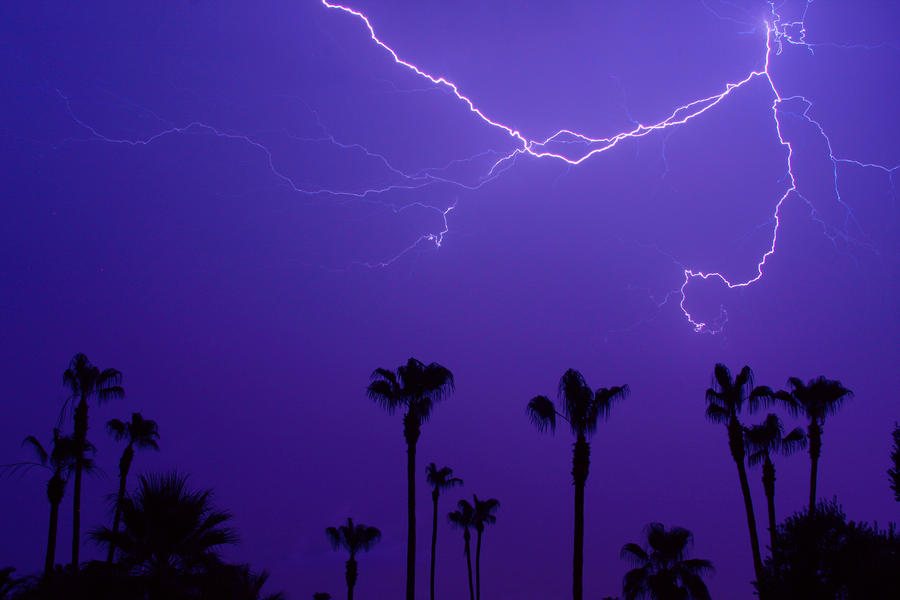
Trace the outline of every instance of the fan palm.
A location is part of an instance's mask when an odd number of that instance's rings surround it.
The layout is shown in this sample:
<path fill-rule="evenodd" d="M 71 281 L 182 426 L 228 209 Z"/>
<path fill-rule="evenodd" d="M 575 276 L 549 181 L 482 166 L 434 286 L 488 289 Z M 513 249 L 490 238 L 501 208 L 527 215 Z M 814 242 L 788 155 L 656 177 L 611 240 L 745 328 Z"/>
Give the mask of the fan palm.
<path fill-rule="evenodd" d="M 478 499 L 477 495 L 473 495 L 473 504 L 474 512 L 472 522 L 477 534 L 475 570 L 476 592 L 476 599 L 480 600 L 480 559 L 482 544 L 482 537 L 485 527 L 496 522 L 496 517 L 493 513 L 499 508 L 500 502 L 496 499 L 491 498 L 483 501 Z"/>
<path fill-rule="evenodd" d="M 373 372 L 367 390 L 367 395 L 391 414 L 400 406 L 406 409 L 403 419 L 403 428 L 405 440 L 407 444 L 407 501 L 408 515 L 406 577 L 406 600 L 413 600 L 415 589 L 415 547 L 416 543 L 415 528 L 415 461 L 416 445 L 421 432 L 421 425 L 427 421 L 436 402 L 442 399 L 454 389 L 453 375 L 448 369 L 436 363 L 426 365 L 412 357 L 406 364 L 399 367 L 396 372 L 379 368 Z"/>
<path fill-rule="evenodd" d="M 352 600 L 354 587 L 357 580 L 358 570 L 356 556 L 359 551 L 368 551 L 381 539 L 381 532 L 375 527 L 355 523 L 348 517 L 347 524 L 336 527 L 328 527 L 325 534 L 335 550 L 342 548 L 348 551 L 349 557 L 346 563 L 345 577 L 347 585 L 347 599 Z"/>
<path fill-rule="evenodd" d="M 749 452 L 748 461 L 750 467 L 763 463 L 763 470 L 762 481 L 767 500 L 770 538 L 770 548 L 774 552 L 776 539 L 775 492 L 775 467 L 771 458 L 771 454 L 781 454 L 787 456 L 806 446 L 806 436 L 801 428 L 795 428 L 785 436 L 781 421 L 776 414 L 769 414 L 763 423 L 749 427 L 746 431 L 746 441 Z"/>
<path fill-rule="evenodd" d="M 622 558 L 630 560 L 635 566 L 623 577 L 623 592 L 625 600 L 635 600 L 641 598 L 652 600 L 710 600 L 710 594 L 702 576 L 714 570 L 710 560 L 687 558 L 687 549 L 694 539 L 691 532 L 679 526 L 667 530 L 661 523 L 650 523 L 645 530 L 647 543 L 643 546 L 633 543 L 624 544 L 621 553 Z"/>
<path fill-rule="evenodd" d="M 449 521 L 455 527 L 463 530 L 464 544 L 464 552 L 466 557 L 468 578 L 469 596 L 471 600 L 475 600 L 472 576 L 472 571 L 470 541 L 471 536 L 470 529 L 474 524 L 475 511 L 473 506 L 467 500 L 460 500 L 458 503 L 458 510 L 452 512 L 448 514 Z"/>
<path fill-rule="evenodd" d="M 117 531 L 104 527 L 94 530 L 91 535 L 96 542 L 115 545 L 119 552 L 119 562 L 130 574 L 143 580 L 150 593 L 150 597 L 168 598 L 196 576 L 205 573 L 211 565 L 219 564 L 219 546 L 237 543 L 235 531 L 223 525 L 232 518 L 229 513 L 215 509 L 211 503 L 212 494 L 211 490 L 193 491 L 187 487 L 187 478 L 174 472 L 164 474 L 140 476 L 136 491 L 122 500 L 121 507 L 121 530 Z"/>
<path fill-rule="evenodd" d="M 629 389 L 627 385 L 599 389 L 593 392 L 580 372 L 570 368 L 560 379 L 558 394 L 562 410 L 557 410 L 552 401 L 545 396 L 536 396 L 527 404 L 527 414 L 540 431 L 550 430 L 555 431 L 557 416 L 567 421 L 576 439 L 574 447 L 572 472 L 575 489 L 573 570 L 573 599 L 581 600 L 583 593 L 584 494 L 585 485 L 589 470 L 590 447 L 588 439 L 596 430 L 599 418 L 607 419 L 612 405 L 628 395 Z"/>
<path fill-rule="evenodd" d="M 853 397 L 853 392 L 843 386 L 840 381 L 827 379 L 821 375 L 805 384 L 798 378 L 792 377 L 788 380 L 791 390 L 778 392 L 777 397 L 793 415 L 801 415 L 809 420 L 808 430 L 809 452 L 811 463 L 810 477 L 809 512 L 815 511 L 818 463 L 821 453 L 823 426 L 827 416 L 835 414 L 845 400 Z"/>
<path fill-rule="evenodd" d="M 435 575 L 436 553 L 436 545 L 438 518 L 438 503 L 440 492 L 463 484 L 463 480 L 457 477 L 453 477 L 453 470 L 449 467 L 438 468 L 433 461 L 426 468 L 426 479 L 432 488 L 433 512 L 433 520 L 431 550 L 430 577 L 430 599 L 434 600 L 435 596 Z"/>
<path fill-rule="evenodd" d="M 126 493 L 126 481 L 135 452 L 135 448 L 159 450 L 157 439 L 159 438 L 157 422 L 144 419 L 140 413 L 133 413 L 130 421 L 124 422 L 118 419 L 113 419 L 107 422 L 107 430 L 118 441 L 127 440 L 127 444 L 119 461 L 119 487 L 115 505 L 113 525 L 112 530 L 114 534 L 118 531 L 121 514 L 121 505 Z M 111 563 L 114 557 L 115 545 L 110 543 L 106 562 Z"/>
<path fill-rule="evenodd" d="M 757 529 L 745 464 L 746 451 L 743 426 L 738 417 L 745 402 L 751 411 L 755 411 L 761 404 L 771 400 L 774 394 L 771 389 L 764 387 L 753 388 L 753 373 L 747 365 L 733 379 L 730 370 L 719 362 L 714 369 L 713 386 L 706 391 L 706 416 L 712 422 L 725 425 L 728 433 L 729 450 L 737 467 L 745 508 L 750 538 L 756 581 L 761 580 L 762 566 Z"/>
<path fill-rule="evenodd" d="M 124 390 L 121 385 L 122 376 L 118 370 L 109 368 L 101 370 L 90 362 L 86 355 L 78 353 L 71 360 L 68 367 L 63 374 L 63 383 L 71 393 L 70 401 L 74 406 L 74 439 L 84 447 L 87 439 L 89 400 L 94 399 L 99 403 L 124 397 Z M 77 570 L 79 562 L 80 540 L 81 493 L 83 471 L 81 459 L 75 465 L 73 500 L 73 521 L 72 564 Z"/>
<path fill-rule="evenodd" d="M 46 488 L 47 497 L 50 505 L 49 532 L 44 567 L 44 578 L 49 577 L 54 568 L 57 538 L 59 507 L 62 501 L 68 477 L 80 456 L 83 469 L 91 472 L 94 468 L 93 460 L 78 451 L 78 446 L 72 436 L 63 436 L 59 429 L 54 429 L 49 453 L 35 436 L 28 436 L 23 441 L 23 445 L 30 445 L 35 452 L 38 462 L 24 462 L 8 465 L 5 469 L 11 472 L 36 467 L 44 468 L 50 471 L 51 475 Z"/>

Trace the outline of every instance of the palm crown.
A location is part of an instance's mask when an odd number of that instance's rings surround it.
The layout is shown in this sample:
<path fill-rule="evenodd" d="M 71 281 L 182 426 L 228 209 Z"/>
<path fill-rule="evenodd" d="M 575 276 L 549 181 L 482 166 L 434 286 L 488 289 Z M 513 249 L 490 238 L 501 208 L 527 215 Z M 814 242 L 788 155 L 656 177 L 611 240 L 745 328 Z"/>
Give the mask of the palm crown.
<path fill-rule="evenodd" d="M 660 523 L 650 523 L 645 530 L 647 542 L 646 547 L 633 543 L 625 544 L 620 555 L 634 564 L 635 568 L 627 572 L 623 580 L 623 590 L 626 600 L 632 600 L 638 598 L 681 598 L 685 600 L 708 600 L 711 596 L 702 578 L 704 574 L 713 570 L 712 564 L 709 560 L 687 558 L 687 548 L 692 544 L 693 536 L 689 530 L 679 527 L 674 527 L 668 530 Z"/>
<path fill-rule="evenodd" d="M 745 429 L 745 437 L 748 450 L 748 461 L 751 466 L 761 464 L 770 454 L 781 454 L 787 456 L 806 447 L 807 441 L 803 429 L 799 427 L 795 428 L 785 435 L 783 425 L 777 415 L 769 414 L 761 424 L 751 426 Z"/>
<path fill-rule="evenodd" d="M 113 419 L 107 422 L 107 429 L 114 438 L 118 441 L 126 440 L 129 444 L 141 449 L 147 449 L 160 450 L 157 441 L 159 438 L 158 428 L 157 424 L 154 420 L 144 419 L 140 413 L 133 413 L 130 421 L 124 422 L 118 419 Z"/>
<path fill-rule="evenodd" d="M 463 480 L 457 477 L 453 477 L 453 469 L 447 466 L 440 468 L 437 467 L 436 463 L 432 462 L 426 466 L 426 480 L 432 487 L 435 492 L 444 491 L 463 484 Z"/>
<path fill-rule="evenodd" d="M 351 518 L 348 517 L 346 524 L 338 527 L 328 527 L 326 530 L 326 535 L 334 550 L 343 548 L 349 552 L 351 558 L 355 558 L 356 554 L 361 551 L 369 551 L 381 538 L 381 531 L 375 527 L 362 524 L 354 524 Z"/>
<path fill-rule="evenodd" d="M 549 429 L 555 432 L 557 415 L 569 423 L 574 435 L 592 435 L 596 430 L 599 418 L 607 419 L 611 408 L 616 402 L 625 398 L 630 391 L 627 385 L 596 389 L 596 393 L 590 389 L 581 373 L 574 369 L 568 369 L 560 380 L 558 394 L 561 401 L 562 412 L 558 411 L 551 400 L 544 396 L 536 396 L 527 404 L 527 412 L 532 422 L 542 431 Z"/>
<path fill-rule="evenodd" d="M 853 398 L 853 392 L 843 386 L 840 381 L 827 379 L 823 375 L 804 384 L 802 380 L 796 377 L 792 377 L 788 380 L 792 390 L 778 392 L 777 397 L 794 416 L 801 415 L 821 426 L 824 422 L 825 418 L 836 413 L 842 405 L 844 400 Z"/>
<path fill-rule="evenodd" d="M 494 524 L 496 521 L 496 517 L 493 513 L 499 508 L 500 504 L 499 500 L 493 498 L 485 500 L 479 500 L 476 494 L 472 496 L 474 501 L 472 519 L 472 526 L 478 531 L 483 531 L 486 525 Z"/>
<path fill-rule="evenodd" d="M 453 375 L 448 369 L 435 362 L 427 365 L 411 357 L 405 365 L 401 365 L 396 372 L 380 368 L 376 369 L 371 376 L 373 380 L 367 388 L 368 396 L 392 414 L 399 407 L 406 407 L 418 417 L 419 424 L 425 422 L 429 417 L 434 404 L 454 389 Z"/>

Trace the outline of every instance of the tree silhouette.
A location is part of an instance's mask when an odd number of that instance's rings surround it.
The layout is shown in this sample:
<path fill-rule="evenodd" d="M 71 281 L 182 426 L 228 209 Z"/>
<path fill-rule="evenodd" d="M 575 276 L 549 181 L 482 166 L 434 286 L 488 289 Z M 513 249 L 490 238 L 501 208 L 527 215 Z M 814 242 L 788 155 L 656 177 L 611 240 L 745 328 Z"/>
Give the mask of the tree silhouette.
<path fill-rule="evenodd" d="M 0 600 L 12 599 L 20 585 L 21 581 L 13 577 L 12 574 L 16 569 L 12 567 L 8 567 L 0 569 Z"/>
<path fill-rule="evenodd" d="M 763 463 L 762 481 L 767 501 L 770 538 L 770 544 L 773 551 L 776 543 L 775 489 L 775 467 L 771 457 L 773 453 L 787 456 L 798 450 L 806 447 L 806 436 L 800 427 L 794 429 L 786 435 L 783 434 L 783 426 L 777 415 L 769 414 L 763 423 L 749 427 L 746 431 L 746 441 L 749 453 L 748 462 L 751 467 Z"/>
<path fill-rule="evenodd" d="M 581 373 L 573 369 L 568 369 L 560 380 L 558 394 L 562 411 L 557 410 L 552 402 L 545 396 L 536 396 L 527 404 L 527 414 L 540 431 L 550 430 L 555 431 L 557 415 L 568 422 L 576 440 L 574 447 L 572 472 L 575 489 L 573 569 L 573 600 L 581 600 L 583 595 L 584 494 L 585 484 L 589 470 L 590 447 L 587 438 L 595 432 L 599 418 L 607 419 L 613 404 L 627 396 L 629 389 L 627 385 L 598 389 L 595 393 L 590 389 Z"/>
<path fill-rule="evenodd" d="M 243 564 L 234 565 L 221 563 L 212 565 L 203 578 L 201 593 L 199 597 L 203 599 L 228 600 L 286 600 L 285 595 L 281 592 L 263 595 L 262 589 L 269 578 L 269 573 L 265 570 L 258 572 L 253 571 L 249 565 Z"/>
<path fill-rule="evenodd" d="M 415 584 L 415 522 L 415 460 L 416 446 L 421 430 L 422 424 L 427 421 L 436 402 L 442 399 L 454 389 L 453 375 L 448 369 L 436 363 L 426 365 L 411 357 L 406 364 L 399 367 L 396 372 L 379 368 L 372 373 L 370 383 L 367 389 L 368 396 L 380 405 L 391 414 L 399 407 L 406 407 L 406 412 L 403 418 L 403 429 L 407 447 L 407 487 L 408 525 L 406 583 L 406 600 L 414 600 Z"/>
<path fill-rule="evenodd" d="M 118 531 L 121 514 L 121 505 L 126 493 L 126 480 L 136 449 L 145 449 L 160 450 L 157 441 L 159 437 L 157 423 L 152 420 L 145 420 L 140 413 L 133 413 L 130 421 L 124 422 L 118 419 L 113 419 L 107 422 L 107 430 L 118 441 L 127 440 L 127 444 L 119 461 L 119 487 L 115 507 L 112 531 L 114 535 Z M 115 550 L 115 544 L 110 542 L 107 557 L 108 564 L 113 561 Z"/>
<path fill-rule="evenodd" d="M 896 424 L 892 433 L 893 441 L 893 448 L 891 454 L 892 466 L 888 471 L 890 482 L 890 487 L 894 493 L 894 497 L 897 502 L 900 502 L 900 425 Z"/>
<path fill-rule="evenodd" d="M 59 507 L 62 501 L 69 473 L 73 471 L 80 455 L 83 470 L 88 472 L 93 471 L 95 467 L 92 459 L 79 450 L 79 446 L 72 436 L 62 436 L 59 429 L 54 429 L 51 444 L 48 452 L 35 436 L 28 436 L 23 441 L 23 445 L 29 445 L 35 451 L 37 462 L 23 462 L 5 466 L 4 470 L 11 472 L 38 467 L 48 469 L 51 474 L 47 484 L 46 491 L 50 507 L 48 539 L 43 574 L 44 578 L 49 577 L 54 568 L 57 539 Z M 94 450 L 91 445 L 88 450 Z"/>
<path fill-rule="evenodd" d="M 651 600 L 710 600 L 710 594 L 702 576 L 714 570 L 710 560 L 687 558 L 687 549 L 694 539 L 691 532 L 679 526 L 667 530 L 661 523 L 651 523 L 644 529 L 647 543 L 643 546 L 633 543 L 624 544 L 621 553 L 622 558 L 630 560 L 635 566 L 623 577 L 623 593 L 625 600 L 635 600 L 642 597 Z"/>
<path fill-rule="evenodd" d="M 336 527 L 327 527 L 326 536 L 335 550 L 343 548 L 348 551 L 349 557 L 346 563 L 345 577 L 347 585 L 347 599 L 352 600 L 354 587 L 357 580 L 358 570 L 356 556 L 359 551 L 368 551 L 381 539 L 381 532 L 375 527 L 355 523 L 348 517 L 347 524 Z"/>
<path fill-rule="evenodd" d="M 738 417 L 745 402 L 753 413 L 762 403 L 770 401 L 775 395 L 769 387 L 753 387 L 753 373 L 746 365 L 733 380 L 730 371 L 724 364 L 718 363 L 714 367 L 713 386 L 706 391 L 706 416 L 711 422 L 726 425 L 730 452 L 737 467 L 744 503 L 750 537 L 755 576 L 759 579 L 762 567 L 757 529 L 745 464 L 745 451 L 744 428 Z"/>
<path fill-rule="evenodd" d="M 827 416 L 835 414 L 845 399 L 853 398 L 853 392 L 843 386 L 840 381 L 827 379 L 821 375 L 805 384 L 799 378 L 793 377 L 789 378 L 790 391 L 779 391 L 777 397 L 794 416 L 800 415 L 809 420 L 807 432 L 809 444 L 809 453 L 811 461 L 810 480 L 809 511 L 815 510 L 818 463 L 821 453 L 823 426 Z"/>
<path fill-rule="evenodd" d="M 187 478 L 174 472 L 141 476 L 136 491 L 122 500 L 121 518 L 122 530 L 116 532 L 106 527 L 95 529 L 91 534 L 93 539 L 101 543 L 115 544 L 119 551 L 119 563 L 131 575 L 140 579 L 152 598 L 165 598 L 176 597 L 176 591 L 189 586 L 201 575 L 220 562 L 218 552 L 220 546 L 237 542 L 237 536 L 231 528 L 223 526 L 232 517 L 228 512 L 217 510 L 211 504 L 211 490 L 191 491 L 187 485 Z"/>
<path fill-rule="evenodd" d="M 82 459 L 87 439 L 89 401 L 94 398 L 99 405 L 106 401 L 124 397 L 124 390 L 121 385 L 121 374 L 118 370 L 109 368 L 102 371 L 91 363 L 85 354 L 78 353 L 71 360 L 68 367 L 63 374 L 63 384 L 72 393 L 67 403 L 74 404 L 74 438 L 78 445 L 79 458 L 75 466 L 73 498 L 73 520 L 72 565 L 77 570 L 79 563 L 80 539 L 81 496 L 83 465 Z"/>
<path fill-rule="evenodd" d="M 318 592 L 313 594 L 313 599 L 316 600 L 331 600 L 332 598 L 331 594 L 323 592 Z"/>
<path fill-rule="evenodd" d="M 468 578 L 469 596 L 471 600 L 475 600 L 472 576 L 472 570 L 470 540 L 471 536 L 470 529 L 474 524 L 475 511 L 473 506 L 467 500 L 460 500 L 458 503 L 458 510 L 452 512 L 448 514 L 449 521 L 455 527 L 463 530 L 464 544 L 464 552 L 466 557 Z"/>
<path fill-rule="evenodd" d="M 480 600 L 480 560 L 482 544 L 482 537 L 485 527 L 496 522 L 496 517 L 493 513 L 499 508 L 500 502 L 496 499 L 491 498 L 483 501 L 478 499 L 477 495 L 473 495 L 473 513 L 472 524 L 477 533 L 475 570 L 476 590 L 476 600 Z"/>
<path fill-rule="evenodd" d="M 453 477 L 453 470 L 449 467 L 438 468 L 433 461 L 426 468 L 426 479 L 432 488 L 433 512 L 433 520 L 431 550 L 430 577 L 430 599 L 434 600 L 435 596 L 435 578 L 436 548 L 438 517 L 438 503 L 440 492 L 463 484 L 463 480 L 457 477 Z"/>

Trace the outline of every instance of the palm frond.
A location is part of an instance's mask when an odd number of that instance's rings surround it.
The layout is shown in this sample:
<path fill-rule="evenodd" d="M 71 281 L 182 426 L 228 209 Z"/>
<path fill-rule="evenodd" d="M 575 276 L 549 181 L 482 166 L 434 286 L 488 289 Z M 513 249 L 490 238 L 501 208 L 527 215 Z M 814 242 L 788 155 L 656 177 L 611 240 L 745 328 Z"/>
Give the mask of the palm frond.
<path fill-rule="evenodd" d="M 531 422 L 542 432 L 548 429 L 552 432 L 555 432 L 557 412 L 552 402 L 545 396 L 536 396 L 529 401 L 526 408 L 527 413 Z"/>

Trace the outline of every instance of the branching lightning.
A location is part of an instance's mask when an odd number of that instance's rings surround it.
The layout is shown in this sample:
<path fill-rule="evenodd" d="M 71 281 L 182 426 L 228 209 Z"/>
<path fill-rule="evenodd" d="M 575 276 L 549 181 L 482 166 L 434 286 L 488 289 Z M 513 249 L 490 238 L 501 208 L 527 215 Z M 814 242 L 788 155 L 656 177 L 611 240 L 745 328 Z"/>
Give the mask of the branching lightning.
<path fill-rule="evenodd" d="M 323 6 L 357 19 L 364 27 L 372 41 L 397 64 L 461 101 L 471 114 L 489 127 L 504 132 L 514 148 L 505 153 L 492 150 L 442 166 L 407 172 L 394 166 L 388 158 L 361 145 L 337 140 L 314 113 L 322 135 L 315 138 L 294 138 L 307 142 L 327 143 L 348 152 L 359 152 L 381 164 L 395 181 L 366 189 L 340 190 L 302 184 L 279 170 L 272 153 L 262 142 L 250 136 L 224 130 L 199 122 L 170 127 L 143 139 L 109 138 L 76 116 L 67 97 L 59 93 L 71 118 L 98 140 L 135 146 L 150 144 L 166 136 L 202 131 L 215 136 L 249 144 L 263 154 L 273 175 L 295 192 L 311 195 L 327 195 L 383 204 L 397 213 L 415 207 L 436 211 L 443 225 L 439 231 L 423 234 L 394 256 L 382 261 L 356 264 L 371 267 L 386 267 L 424 243 L 440 247 L 449 230 L 448 215 L 457 205 L 442 208 L 419 202 L 400 205 L 382 202 L 378 196 L 393 190 L 415 190 L 441 182 L 469 190 L 480 188 L 513 166 L 519 156 L 560 161 L 574 167 L 597 155 L 615 149 L 621 142 L 671 130 L 683 126 L 723 103 L 736 91 L 755 81 L 763 81 L 771 92 L 771 112 L 774 134 L 786 153 L 785 190 L 777 200 L 768 224 L 771 228 L 771 242 L 757 263 L 754 275 L 746 280 L 734 280 L 719 272 L 708 272 L 679 264 L 683 274 L 681 286 L 665 295 L 664 304 L 675 297 L 684 317 L 697 332 L 718 333 L 728 319 L 724 309 L 716 319 L 708 323 L 694 316 L 686 305 L 689 286 L 694 280 L 716 280 L 730 289 L 748 287 L 761 279 L 768 263 L 775 255 L 782 218 L 782 207 L 789 198 L 796 198 L 808 206 L 812 218 L 821 223 L 826 235 L 830 235 L 824 222 L 818 217 L 814 205 L 798 189 L 794 171 L 794 148 L 782 133 L 782 120 L 787 116 L 798 118 L 812 126 L 824 140 L 832 167 L 835 200 L 845 209 L 848 221 L 854 218 L 851 210 L 843 201 L 838 184 L 838 167 L 842 165 L 882 171 L 889 178 L 893 190 L 893 175 L 900 165 L 890 166 L 855 160 L 837 155 L 823 126 L 811 116 L 812 102 L 802 95 L 783 96 L 772 76 L 770 65 L 788 46 L 801 47 L 813 54 L 818 47 L 859 48 L 897 47 L 887 43 L 870 46 L 809 42 L 805 16 L 813 0 L 807 0 L 800 18 L 794 21 L 783 20 L 774 2 L 769 2 L 769 14 L 760 27 L 748 21 L 746 34 L 760 34 L 760 66 L 738 81 L 726 82 L 719 92 L 674 108 L 664 120 L 653 123 L 638 122 L 629 114 L 630 128 L 607 137 L 595 138 L 571 129 L 561 129 L 544 139 L 531 139 L 519 130 L 482 111 L 457 83 L 433 74 L 400 56 L 392 47 L 378 36 L 370 19 L 360 11 L 328 0 L 320 0 Z M 487 159 L 485 173 L 474 182 L 464 182 L 445 174 L 453 163 Z M 745 21 L 720 15 L 701 0 L 704 6 L 718 17 L 741 23 Z M 799 106 L 801 110 L 790 110 L 789 106 Z"/>

